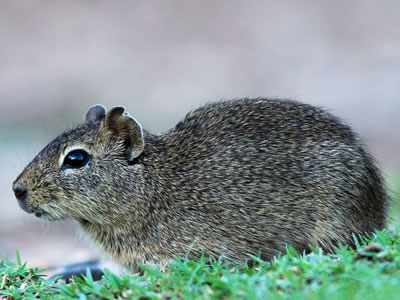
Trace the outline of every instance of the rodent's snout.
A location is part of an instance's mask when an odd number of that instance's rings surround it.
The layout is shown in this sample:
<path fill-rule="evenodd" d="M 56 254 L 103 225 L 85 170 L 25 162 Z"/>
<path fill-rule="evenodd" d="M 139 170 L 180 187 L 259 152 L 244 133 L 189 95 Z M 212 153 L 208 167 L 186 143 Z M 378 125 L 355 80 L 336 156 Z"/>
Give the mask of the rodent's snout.
<path fill-rule="evenodd" d="M 12 189 L 13 189 L 16 198 L 17 198 L 19 206 L 25 211 L 28 213 L 33 213 L 33 210 L 27 206 L 28 191 L 27 186 L 22 182 L 14 182 Z"/>
<path fill-rule="evenodd" d="M 43 218 L 49 220 L 55 220 L 55 218 L 45 211 L 39 206 L 35 205 L 33 205 L 31 199 L 29 199 L 32 195 L 30 197 L 30 192 L 29 185 L 23 180 L 21 180 L 17 179 L 14 183 L 12 187 L 12 189 L 14 192 L 16 198 L 17 198 L 19 206 L 26 212 L 30 214 L 35 214 L 36 217 Z"/>
<path fill-rule="evenodd" d="M 26 187 L 22 184 L 18 183 L 14 183 L 12 188 L 16 197 L 19 202 L 23 202 L 26 200 L 28 193 L 28 191 Z"/>

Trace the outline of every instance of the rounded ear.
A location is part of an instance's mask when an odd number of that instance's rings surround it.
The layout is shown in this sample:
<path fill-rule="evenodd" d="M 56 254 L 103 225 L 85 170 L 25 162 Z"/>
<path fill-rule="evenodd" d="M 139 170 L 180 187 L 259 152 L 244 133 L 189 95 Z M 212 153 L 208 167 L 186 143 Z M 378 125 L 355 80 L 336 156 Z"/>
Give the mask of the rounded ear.
<path fill-rule="evenodd" d="M 86 114 L 85 121 L 86 119 L 86 123 L 93 122 L 99 122 L 101 121 L 105 118 L 106 112 L 105 106 L 98 104 L 91 106 Z"/>
<path fill-rule="evenodd" d="M 132 161 L 136 158 L 143 152 L 144 148 L 144 140 L 142 126 L 132 117 L 125 111 L 124 107 L 115 107 L 109 111 L 105 117 L 103 125 L 103 130 L 107 130 L 107 131 L 112 133 L 112 136 L 118 139 L 123 141 L 126 147 L 126 151 L 129 161 Z"/>

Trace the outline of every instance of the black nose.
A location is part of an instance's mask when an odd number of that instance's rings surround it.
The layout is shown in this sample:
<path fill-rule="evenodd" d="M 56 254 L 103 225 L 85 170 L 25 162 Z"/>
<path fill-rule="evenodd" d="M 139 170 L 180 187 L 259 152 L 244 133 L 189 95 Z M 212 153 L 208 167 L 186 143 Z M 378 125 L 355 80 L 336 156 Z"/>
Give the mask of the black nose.
<path fill-rule="evenodd" d="M 24 201 L 26 199 L 28 192 L 26 188 L 19 185 L 14 185 L 13 188 L 14 193 L 16 197 L 19 201 Z"/>

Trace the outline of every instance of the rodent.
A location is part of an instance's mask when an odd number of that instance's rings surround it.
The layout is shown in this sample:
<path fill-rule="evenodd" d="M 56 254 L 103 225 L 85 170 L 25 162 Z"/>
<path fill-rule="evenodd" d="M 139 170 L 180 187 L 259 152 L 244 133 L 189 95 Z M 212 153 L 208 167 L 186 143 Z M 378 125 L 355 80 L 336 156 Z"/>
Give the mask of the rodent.
<path fill-rule="evenodd" d="M 356 134 L 335 116 L 320 108 L 290 100 L 266 99 L 238 99 L 211 103 L 192 111 L 173 128 L 161 134 L 153 134 L 147 131 L 121 107 L 114 107 L 108 113 L 102 105 L 92 106 L 87 113 L 85 123 L 63 133 L 47 145 L 22 172 L 13 184 L 13 189 L 21 207 L 27 212 L 48 220 L 75 219 L 105 255 L 128 269 L 146 261 L 166 265 L 176 256 L 190 254 L 194 256 L 221 256 L 236 261 L 250 260 L 249 254 L 259 255 L 263 260 L 269 260 L 290 245 L 299 251 L 307 250 L 310 244 L 330 253 L 339 243 L 354 245 L 353 235 L 363 234 L 382 229 L 385 225 L 388 198 L 380 171 Z"/>

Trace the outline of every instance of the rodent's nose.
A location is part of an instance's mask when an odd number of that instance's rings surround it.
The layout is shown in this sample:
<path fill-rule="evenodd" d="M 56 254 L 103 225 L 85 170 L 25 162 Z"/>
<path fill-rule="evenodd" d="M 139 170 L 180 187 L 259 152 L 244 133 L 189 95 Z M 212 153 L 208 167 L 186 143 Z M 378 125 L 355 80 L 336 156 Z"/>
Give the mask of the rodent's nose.
<path fill-rule="evenodd" d="M 24 201 L 26 198 L 28 194 L 28 192 L 26 188 L 18 184 L 14 184 L 13 186 L 13 190 L 16 197 L 19 201 Z"/>

